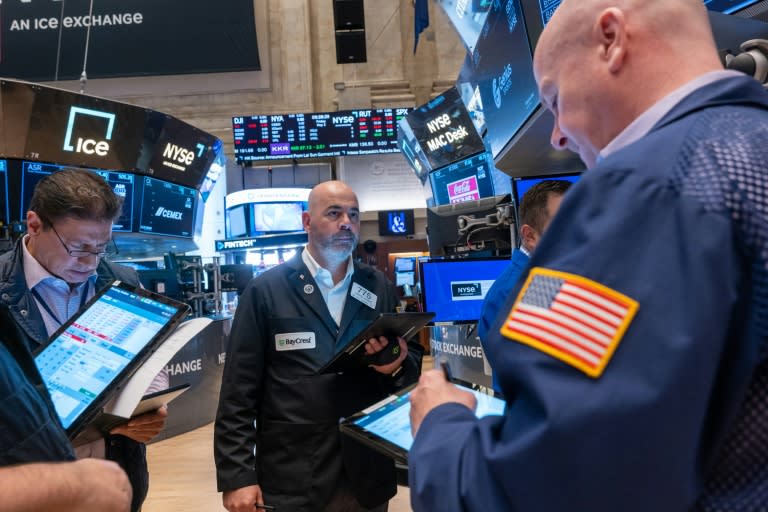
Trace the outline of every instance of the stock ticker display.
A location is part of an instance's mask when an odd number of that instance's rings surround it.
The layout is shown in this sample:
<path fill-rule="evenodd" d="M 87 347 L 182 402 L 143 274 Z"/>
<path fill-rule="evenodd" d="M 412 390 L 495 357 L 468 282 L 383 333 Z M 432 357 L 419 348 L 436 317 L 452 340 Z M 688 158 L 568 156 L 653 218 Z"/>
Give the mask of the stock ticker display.
<path fill-rule="evenodd" d="M 397 141 L 397 122 L 409 113 L 410 108 L 386 108 L 382 109 L 354 110 L 325 113 L 307 113 L 272 115 L 260 115 L 233 118 L 234 144 L 236 158 L 239 163 L 250 161 L 347 156 L 399 152 Z"/>

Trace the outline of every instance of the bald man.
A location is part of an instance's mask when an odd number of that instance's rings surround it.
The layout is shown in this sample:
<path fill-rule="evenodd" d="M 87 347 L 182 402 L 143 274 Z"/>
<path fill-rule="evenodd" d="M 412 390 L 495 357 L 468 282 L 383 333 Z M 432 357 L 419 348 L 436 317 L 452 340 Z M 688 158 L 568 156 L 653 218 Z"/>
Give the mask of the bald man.
<path fill-rule="evenodd" d="M 381 312 L 394 312 L 398 302 L 394 287 L 381 272 L 353 261 L 352 254 L 359 240 L 360 214 L 357 196 L 347 185 L 336 180 L 319 184 L 310 192 L 308 209 L 301 217 L 309 242 L 299 255 L 255 278 L 241 296 L 231 331 L 215 427 L 215 454 L 219 492 L 223 491 L 224 506 L 231 512 L 257 512 L 256 504 L 275 506 L 277 510 L 296 512 L 340 512 L 387 511 L 387 501 L 397 492 L 394 462 L 339 434 L 338 421 L 378 401 L 390 393 L 416 381 L 421 367 L 421 348 L 418 343 L 408 344 L 399 338 L 400 356 L 392 363 L 371 367 L 356 373 L 318 374 L 318 370 Z M 369 340 L 365 350 L 372 354 L 386 347 L 387 339 Z"/>
<path fill-rule="evenodd" d="M 577 152 L 589 169 L 569 193 L 531 259 L 528 272 L 507 299 L 485 342 L 486 353 L 506 395 L 515 397 L 502 418 L 475 420 L 472 399 L 448 385 L 440 372 L 425 372 L 412 396 L 411 418 L 416 437 L 408 460 L 413 510 L 557 512 L 768 511 L 768 124 L 768 96 L 759 83 L 746 76 L 721 69 L 702 0 L 564 0 L 545 29 L 535 51 L 534 68 L 542 102 L 555 116 L 552 145 Z"/>

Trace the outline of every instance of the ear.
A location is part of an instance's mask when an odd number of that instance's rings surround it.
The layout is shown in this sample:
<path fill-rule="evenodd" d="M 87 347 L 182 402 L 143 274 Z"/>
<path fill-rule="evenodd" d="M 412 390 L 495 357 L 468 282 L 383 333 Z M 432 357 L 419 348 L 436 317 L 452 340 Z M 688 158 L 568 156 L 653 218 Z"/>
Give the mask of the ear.
<path fill-rule="evenodd" d="M 624 64 L 626 57 L 628 39 L 626 19 L 624 13 L 618 8 L 612 7 L 606 9 L 600 13 L 595 26 L 595 38 L 599 45 L 600 51 L 600 57 L 608 66 L 609 73 L 616 73 L 620 71 Z"/>
<path fill-rule="evenodd" d="M 304 231 L 308 232 L 309 231 L 310 221 L 310 215 L 308 211 L 304 211 L 303 213 L 302 211 L 302 223 L 304 230 Z"/>
<path fill-rule="evenodd" d="M 42 219 L 35 212 L 31 210 L 27 212 L 26 220 L 27 226 L 27 233 L 31 235 L 35 236 L 42 232 L 44 228 L 44 225 Z"/>
<path fill-rule="evenodd" d="M 523 224 L 520 229 L 521 239 L 522 245 L 526 247 L 526 248 L 533 247 L 536 245 L 538 237 L 536 230 L 531 226 L 527 224 Z"/>

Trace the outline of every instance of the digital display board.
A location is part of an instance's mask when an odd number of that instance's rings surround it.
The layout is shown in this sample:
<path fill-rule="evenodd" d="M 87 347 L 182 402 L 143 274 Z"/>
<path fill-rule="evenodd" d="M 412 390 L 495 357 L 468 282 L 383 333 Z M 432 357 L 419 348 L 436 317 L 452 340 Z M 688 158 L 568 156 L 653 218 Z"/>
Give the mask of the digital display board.
<path fill-rule="evenodd" d="M 116 194 L 124 198 L 120 216 L 113 224 L 112 230 L 116 232 L 131 232 L 133 225 L 134 181 L 135 176 L 130 173 L 126 173 L 93 169 L 89 169 L 104 178 Z M 45 177 L 66 168 L 65 166 L 36 162 L 22 161 L 21 197 L 21 209 L 19 219 L 25 219 L 35 187 Z"/>
<path fill-rule="evenodd" d="M 459 86 L 471 92 L 478 89 L 481 100 L 484 119 L 487 131 L 484 139 L 495 159 L 539 105 L 538 89 L 533 74 L 532 54 L 520 5 L 518 0 L 506 0 L 493 3 L 486 24 L 471 59 L 467 59 L 459 75 Z"/>
<path fill-rule="evenodd" d="M 196 201 L 196 190 L 191 188 L 147 177 L 141 177 L 142 183 L 142 199 L 139 219 L 139 232 L 182 237 L 192 237 L 192 233 Z"/>
<path fill-rule="evenodd" d="M 484 144 L 474 125 L 458 91 L 454 86 L 447 90 L 427 103 L 413 110 L 406 116 L 405 121 L 412 131 L 431 168 L 436 169 L 464 159 L 474 154 L 485 151 Z"/>
<path fill-rule="evenodd" d="M 144 172 L 153 177 L 195 188 L 199 186 L 205 178 L 205 174 L 221 149 L 222 144 L 219 139 L 197 128 L 161 112 L 148 111 L 144 132 L 144 141 L 137 166 Z"/>
<path fill-rule="evenodd" d="M 112 230 L 118 232 L 131 232 L 133 227 L 133 209 L 135 185 L 135 174 L 113 171 L 95 170 L 95 172 L 104 178 L 113 190 L 115 194 L 123 198 L 123 204 L 120 217 L 113 223 Z"/>
<path fill-rule="evenodd" d="M 429 177 L 436 205 L 454 204 L 467 201 L 471 201 L 493 196 L 495 194 L 491 167 L 487 153 L 483 153 L 432 172 Z"/>
<path fill-rule="evenodd" d="M 297 202 L 280 203 L 252 203 L 253 215 L 253 224 L 255 232 L 262 232 L 303 231 L 302 214 L 305 203 Z"/>
<path fill-rule="evenodd" d="M 43 89 L 36 94 L 31 114 L 24 160 L 44 160 L 102 169 L 135 170 L 145 126 L 145 109 L 130 105 L 55 89 Z"/>
<path fill-rule="evenodd" d="M 85 0 L 13 0 L 2 2 L 0 9 L 0 76 L 10 76 L 33 81 L 76 80 L 80 77 L 87 48 L 87 74 L 89 79 L 97 78 L 260 70 L 253 0 L 228 0 L 214 6 L 207 0 L 100 0 L 96 2 Z"/>
<path fill-rule="evenodd" d="M 234 144 L 235 155 L 238 162 L 302 158 L 330 157 L 400 152 L 397 142 L 397 122 L 409 112 L 410 108 L 386 108 L 322 113 L 307 113 L 272 115 L 260 115 L 233 118 Z"/>

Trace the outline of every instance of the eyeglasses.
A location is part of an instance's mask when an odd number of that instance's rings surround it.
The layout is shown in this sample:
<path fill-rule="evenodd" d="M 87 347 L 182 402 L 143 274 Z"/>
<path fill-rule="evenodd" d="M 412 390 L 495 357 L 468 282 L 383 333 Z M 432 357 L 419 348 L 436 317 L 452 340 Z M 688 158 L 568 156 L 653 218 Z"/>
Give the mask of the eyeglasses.
<path fill-rule="evenodd" d="M 82 258 L 90 256 L 95 256 L 99 258 L 109 255 L 117 254 L 118 251 L 114 239 L 110 239 L 102 250 L 98 251 L 92 251 L 81 249 L 70 249 L 65 243 L 53 225 L 52 223 L 51 228 L 62 245 L 70 257 L 77 258 Z"/>

